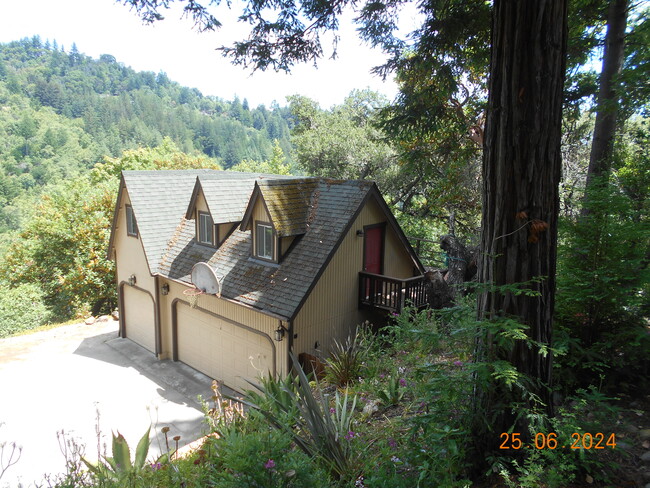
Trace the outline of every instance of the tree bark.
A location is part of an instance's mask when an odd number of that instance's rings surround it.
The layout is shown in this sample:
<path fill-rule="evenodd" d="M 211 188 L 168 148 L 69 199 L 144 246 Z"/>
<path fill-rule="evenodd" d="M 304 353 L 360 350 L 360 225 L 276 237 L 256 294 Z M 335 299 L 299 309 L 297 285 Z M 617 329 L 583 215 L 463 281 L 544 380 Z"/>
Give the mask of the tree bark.
<path fill-rule="evenodd" d="M 607 179 L 611 167 L 620 96 L 617 92 L 616 76 L 620 73 L 624 59 L 625 37 L 629 0 L 611 0 L 608 11 L 607 27 L 600 80 L 596 117 L 587 176 L 587 195 L 594 178 L 600 177 Z"/>
<path fill-rule="evenodd" d="M 534 1 L 496 0 L 494 4 L 489 94 L 483 163 L 483 201 L 481 251 L 478 261 L 479 283 L 497 286 L 528 282 L 535 278 L 544 278 L 526 285 L 539 296 L 525 296 L 487 288 L 478 297 L 479 319 L 488 320 L 501 316 L 512 316 L 528 326 L 528 337 L 545 345 L 551 345 L 554 303 L 559 196 L 558 189 L 561 173 L 561 129 L 567 34 L 567 0 L 542 0 Z M 509 351 L 497 351 L 494 338 L 485 332 L 477 343 L 477 360 L 507 359 L 521 372 L 532 379 L 531 389 L 546 405 L 547 414 L 553 414 L 550 390 L 552 357 L 520 341 Z M 492 379 L 487 390 L 475 392 L 475 405 L 485 422 L 474 427 L 474 440 L 481 453 L 498 451 L 499 434 L 506 431 L 515 422 L 505 398 L 527 404 L 527 399 L 520 397 Z"/>

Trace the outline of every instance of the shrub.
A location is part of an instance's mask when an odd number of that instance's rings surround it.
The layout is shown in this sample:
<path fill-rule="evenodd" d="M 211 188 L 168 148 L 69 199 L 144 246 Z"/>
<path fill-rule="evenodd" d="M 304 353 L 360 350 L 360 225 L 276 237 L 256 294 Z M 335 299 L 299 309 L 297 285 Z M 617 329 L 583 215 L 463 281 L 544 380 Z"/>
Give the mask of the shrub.
<path fill-rule="evenodd" d="M 317 379 L 315 383 L 316 394 L 312 390 L 308 378 L 302 369 L 297 359 L 291 354 L 294 367 L 298 380 L 296 392 L 285 388 L 282 395 L 277 395 L 276 380 L 270 378 L 262 385 L 256 386 L 265 398 L 259 405 L 253 401 L 259 401 L 259 395 L 247 394 L 241 402 L 262 414 L 268 423 L 277 429 L 286 433 L 305 454 L 318 460 L 333 475 L 342 480 L 352 479 L 356 473 L 355 452 L 352 448 L 350 441 L 354 438 L 353 419 L 356 403 L 356 395 L 350 402 L 347 389 L 342 397 L 337 391 L 331 407 L 330 397 L 322 391 Z M 292 425 L 285 424 L 285 420 L 296 408 L 300 414 Z"/>
<path fill-rule="evenodd" d="M 357 380 L 361 371 L 361 349 L 360 345 L 359 334 L 355 333 L 347 338 L 344 342 L 334 341 L 334 346 L 330 357 L 326 360 L 325 379 L 330 383 L 340 386 L 347 386 L 348 384 Z"/>
<path fill-rule="evenodd" d="M 208 459 L 210 463 L 209 486 L 239 488 L 268 487 L 299 488 L 306 487 L 323 488 L 329 485 L 327 474 L 317 467 L 310 457 L 301 451 L 292 447 L 291 435 L 258 423 L 258 428 L 245 433 L 231 430 L 225 436 L 210 440 L 210 449 L 213 453 Z"/>
<path fill-rule="evenodd" d="M 14 287 L 6 286 L 0 286 L 0 337 L 6 337 L 30 329 L 35 328 L 48 322 L 50 315 L 43 301 L 43 295 L 39 287 L 34 284 L 22 284 Z"/>
<path fill-rule="evenodd" d="M 614 185 L 602 183 L 591 192 L 588 203 L 588 213 L 575 222 L 563 222 L 563 244 L 559 250 L 558 268 L 556 342 L 565 352 L 556 365 L 566 391 L 596 383 L 600 374 L 606 374 L 607 386 L 620 390 L 622 383 L 628 382 L 636 391 L 638 378 L 646 378 L 650 363 L 650 337 L 645 330 L 649 299 L 647 285 L 650 280 L 650 269 L 647 265 L 649 223 L 634 207 L 634 202 Z"/>

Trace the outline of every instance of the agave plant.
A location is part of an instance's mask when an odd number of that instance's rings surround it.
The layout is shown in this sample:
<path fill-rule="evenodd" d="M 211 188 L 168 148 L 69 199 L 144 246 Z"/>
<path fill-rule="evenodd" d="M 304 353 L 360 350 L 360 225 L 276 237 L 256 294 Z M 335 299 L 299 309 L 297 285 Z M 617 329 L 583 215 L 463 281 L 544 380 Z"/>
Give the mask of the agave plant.
<path fill-rule="evenodd" d="M 112 437 L 112 457 L 103 456 L 103 460 L 95 464 L 82 457 L 82 461 L 93 474 L 100 478 L 122 479 L 126 476 L 131 474 L 136 473 L 144 468 L 150 445 L 150 431 L 151 427 L 149 427 L 138 443 L 135 452 L 135 459 L 131 462 L 131 451 L 125 438 L 118 431 L 117 436 L 113 432 Z M 155 462 L 162 463 L 169 459 L 168 454 L 165 454 Z"/>
<path fill-rule="evenodd" d="M 351 479 L 356 473 L 352 457 L 353 451 L 350 445 L 350 440 L 354 435 L 352 427 L 353 415 L 357 400 L 355 395 L 350 401 L 347 389 L 342 396 L 337 392 L 334 399 L 334 406 L 330 409 L 330 397 L 324 393 L 316 379 L 317 399 L 313 392 L 308 379 L 295 356 L 290 354 L 298 378 L 297 385 L 293 382 L 290 387 L 282 386 L 282 381 L 269 378 L 260 385 L 250 383 L 263 394 L 264 399 L 262 402 L 258 393 L 246 394 L 243 399 L 232 398 L 263 414 L 271 425 L 288 433 L 298 447 L 308 455 L 320 459 L 331 472 L 340 479 Z M 287 417 L 296 419 L 290 426 L 286 421 Z M 296 409 L 299 415 L 295 415 Z"/>

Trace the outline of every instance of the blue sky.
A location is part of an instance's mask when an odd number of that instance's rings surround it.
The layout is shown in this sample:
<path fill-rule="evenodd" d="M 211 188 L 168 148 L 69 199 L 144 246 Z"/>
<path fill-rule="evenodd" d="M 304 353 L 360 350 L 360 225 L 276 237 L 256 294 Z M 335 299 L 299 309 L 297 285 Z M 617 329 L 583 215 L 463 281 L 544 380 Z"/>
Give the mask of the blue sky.
<path fill-rule="evenodd" d="M 135 69 L 157 72 L 164 71 L 172 79 L 183 85 L 197 88 L 204 94 L 231 100 L 236 94 L 242 99 L 246 97 L 252 107 L 262 103 L 268 105 L 275 100 L 281 105 L 286 105 L 286 96 L 298 93 L 317 100 L 324 109 L 340 103 L 352 89 L 370 87 L 392 98 L 397 91 L 391 79 L 385 82 L 369 73 L 370 69 L 384 61 L 382 52 L 365 47 L 358 38 L 350 21 L 352 14 L 343 18 L 337 60 L 321 60 L 317 69 L 310 65 L 302 65 L 293 69 L 291 74 L 269 72 L 252 74 L 240 67 L 233 66 L 214 49 L 230 40 L 243 38 L 242 28 L 235 23 L 236 12 L 229 12 L 219 17 L 225 25 L 218 33 L 199 33 L 193 30 L 191 22 L 181 18 L 179 9 L 169 11 L 165 20 L 152 26 L 144 26 L 134 12 L 112 0 L 14 0 L 2 2 L 0 6 L 0 43 L 38 35 L 44 40 L 55 40 L 69 50 L 74 41 L 81 52 L 96 58 L 101 54 L 111 54 L 120 62 Z M 326 54 L 331 53 L 330 43 L 326 43 Z"/>

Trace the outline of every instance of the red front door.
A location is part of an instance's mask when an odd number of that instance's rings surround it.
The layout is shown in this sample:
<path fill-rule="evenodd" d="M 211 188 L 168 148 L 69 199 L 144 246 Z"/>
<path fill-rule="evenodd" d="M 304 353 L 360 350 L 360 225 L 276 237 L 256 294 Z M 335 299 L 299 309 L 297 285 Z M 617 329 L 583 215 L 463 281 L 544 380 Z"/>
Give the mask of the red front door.
<path fill-rule="evenodd" d="M 382 274 L 382 262 L 383 240 L 383 227 L 373 227 L 365 229 L 364 236 L 364 259 L 363 270 L 370 273 L 378 274 Z"/>

